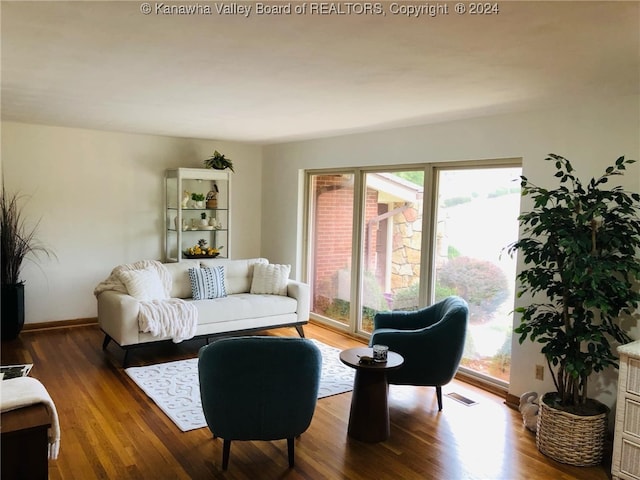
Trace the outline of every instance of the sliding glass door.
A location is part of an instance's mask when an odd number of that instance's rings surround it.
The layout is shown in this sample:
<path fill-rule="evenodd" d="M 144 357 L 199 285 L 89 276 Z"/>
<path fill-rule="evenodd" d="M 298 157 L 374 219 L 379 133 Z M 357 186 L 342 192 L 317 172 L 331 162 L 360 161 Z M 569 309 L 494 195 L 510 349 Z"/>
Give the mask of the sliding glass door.
<path fill-rule="evenodd" d="M 348 329 L 351 321 L 351 277 L 353 253 L 354 199 L 354 173 L 337 173 L 313 175 L 308 177 L 309 218 L 308 223 L 309 240 L 308 249 L 308 276 L 311 287 L 311 312 L 336 327 Z"/>
<path fill-rule="evenodd" d="M 475 168 L 437 169 L 436 233 L 437 247 L 434 252 L 432 267 L 435 279 L 434 300 L 439 300 L 451 294 L 462 296 L 469 303 L 470 317 L 462 365 L 472 372 L 491 379 L 497 383 L 509 382 L 510 360 L 516 266 L 515 260 L 504 253 L 503 248 L 517 239 L 520 190 L 518 179 L 521 172 L 520 167 L 504 167 L 500 168 Z"/>
<path fill-rule="evenodd" d="M 418 308 L 419 304 L 421 260 L 422 255 L 424 170 L 395 172 L 387 171 L 364 173 L 364 205 L 362 228 L 362 260 L 359 271 L 361 279 L 361 313 L 358 318 L 357 331 L 369 334 L 373 331 L 373 317 L 376 312 L 384 310 L 410 310 Z"/>
<path fill-rule="evenodd" d="M 497 162 L 493 164 L 421 165 L 404 170 L 358 169 L 336 172 L 310 172 L 307 176 L 307 275 L 312 291 L 312 318 L 363 337 L 372 333 L 374 313 L 386 310 L 414 310 L 450 295 L 460 295 L 469 302 L 471 315 L 462 367 L 498 383 L 508 382 L 515 275 L 515 261 L 502 253 L 505 246 L 517 239 L 518 227 L 520 166 L 514 163 Z"/>
<path fill-rule="evenodd" d="M 361 172 L 314 174 L 308 175 L 308 271 L 312 292 L 311 315 L 337 327 L 368 336 L 372 330 L 372 319 L 376 312 L 383 310 L 418 307 L 421 250 L 424 170 L 396 172 Z"/>

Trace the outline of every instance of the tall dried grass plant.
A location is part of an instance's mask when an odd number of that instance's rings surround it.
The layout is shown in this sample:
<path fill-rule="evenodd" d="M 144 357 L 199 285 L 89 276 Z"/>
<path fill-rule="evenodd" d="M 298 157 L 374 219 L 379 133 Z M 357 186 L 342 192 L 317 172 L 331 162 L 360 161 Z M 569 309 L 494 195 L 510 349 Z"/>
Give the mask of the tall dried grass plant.
<path fill-rule="evenodd" d="M 31 226 L 25 221 L 21 205 L 24 196 L 16 194 L 8 194 L 3 185 L 0 203 L 1 216 L 0 221 L 0 280 L 2 285 L 13 285 L 25 283 L 20 278 L 23 262 L 31 256 L 37 258 L 42 256 L 51 257 L 56 255 L 41 243 L 36 236 L 40 221 Z"/>

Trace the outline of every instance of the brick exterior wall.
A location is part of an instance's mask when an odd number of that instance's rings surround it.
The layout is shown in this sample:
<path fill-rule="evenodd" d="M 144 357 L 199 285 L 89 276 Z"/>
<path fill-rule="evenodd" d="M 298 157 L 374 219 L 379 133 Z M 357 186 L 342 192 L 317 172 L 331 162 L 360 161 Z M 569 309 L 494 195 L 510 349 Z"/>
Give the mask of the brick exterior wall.
<path fill-rule="evenodd" d="M 312 310 L 319 311 L 335 298 L 349 299 L 349 274 L 340 275 L 338 271 L 350 272 L 352 256 L 351 248 L 353 221 L 353 178 L 349 175 L 321 175 L 314 177 L 315 206 L 314 293 Z M 414 205 L 401 209 L 400 213 L 393 216 L 393 227 L 391 257 L 391 293 L 414 284 L 419 276 L 419 267 L 421 236 L 421 213 L 417 209 L 422 205 Z M 367 188 L 365 203 L 365 230 L 362 238 L 364 246 L 363 266 L 365 270 L 376 277 L 379 284 L 383 286 L 384 265 L 378 265 L 378 242 L 380 238 L 386 238 L 384 234 L 379 237 L 378 232 L 380 228 L 386 229 L 387 221 L 378 222 L 370 220 L 379 217 L 378 191 Z M 382 210 L 391 210 L 404 204 L 392 204 Z"/>
<path fill-rule="evenodd" d="M 315 232 L 315 263 L 314 275 L 315 297 L 321 296 L 330 299 L 337 295 L 337 286 L 336 269 L 350 269 L 352 252 L 351 248 L 353 213 L 353 176 L 333 175 L 315 176 L 315 223 L 313 231 Z"/>

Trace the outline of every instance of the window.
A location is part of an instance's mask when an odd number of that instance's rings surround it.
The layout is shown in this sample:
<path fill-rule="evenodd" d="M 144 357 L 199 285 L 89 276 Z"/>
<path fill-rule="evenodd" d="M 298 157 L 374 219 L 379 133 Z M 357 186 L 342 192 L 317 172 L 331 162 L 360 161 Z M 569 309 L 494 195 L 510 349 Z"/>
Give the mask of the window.
<path fill-rule="evenodd" d="M 309 179 L 309 202 L 311 207 L 308 224 L 309 237 L 308 264 L 308 275 L 311 286 L 311 312 L 339 328 L 346 328 L 350 325 L 351 311 L 351 274 L 353 253 L 352 249 L 353 241 L 354 176 L 350 173 L 311 175 Z"/>
<path fill-rule="evenodd" d="M 307 172 L 307 274 L 312 294 L 311 317 L 332 326 L 365 337 L 372 333 L 374 313 L 385 310 L 413 310 L 453 294 L 462 296 L 470 304 L 470 324 L 462 367 L 499 384 L 508 382 L 515 275 L 515 261 L 502 253 L 503 248 L 517 238 L 518 226 L 520 166 L 512 162 L 494 162 L 488 165 L 477 162 L 451 165 L 419 165 L 403 169 L 357 169 L 329 172 Z"/>
<path fill-rule="evenodd" d="M 369 334 L 373 329 L 373 317 L 378 310 L 404 310 L 418 308 L 419 302 L 421 262 L 422 253 L 424 170 L 408 171 L 364 172 L 364 220 L 362 224 L 362 258 L 360 273 L 362 284 L 362 306 L 357 331 Z"/>
<path fill-rule="evenodd" d="M 463 368 L 499 384 L 507 384 L 509 380 L 511 344 L 516 267 L 515 260 L 503 253 L 504 247 L 517 240 L 520 197 L 520 186 L 518 180 L 521 173 L 521 167 L 481 168 L 471 168 L 437 169 L 436 244 L 432 264 L 435 280 L 434 299 L 439 300 L 450 294 L 462 296 L 469 303 L 470 315 L 465 348 L 461 364 Z"/>

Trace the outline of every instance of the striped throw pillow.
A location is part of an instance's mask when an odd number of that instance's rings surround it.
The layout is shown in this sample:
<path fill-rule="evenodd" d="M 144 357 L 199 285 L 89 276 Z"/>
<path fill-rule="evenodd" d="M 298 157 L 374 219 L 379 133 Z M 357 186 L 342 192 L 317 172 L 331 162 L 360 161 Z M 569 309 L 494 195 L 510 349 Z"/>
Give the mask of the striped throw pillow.
<path fill-rule="evenodd" d="M 224 266 L 214 266 L 216 267 L 189 268 L 189 275 L 192 291 L 192 299 L 197 300 L 210 299 L 227 297 L 224 279 Z"/>

